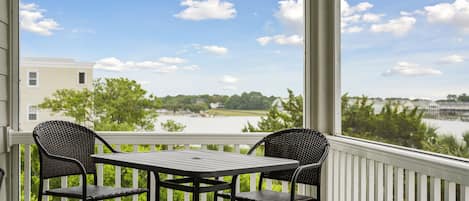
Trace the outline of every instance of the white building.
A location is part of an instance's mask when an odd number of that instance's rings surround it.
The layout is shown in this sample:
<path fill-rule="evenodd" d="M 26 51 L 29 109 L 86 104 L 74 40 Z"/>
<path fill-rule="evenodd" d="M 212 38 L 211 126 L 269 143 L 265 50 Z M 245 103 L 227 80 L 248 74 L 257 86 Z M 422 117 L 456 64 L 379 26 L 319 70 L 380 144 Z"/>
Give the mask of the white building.
<path fill-rule="evenodd" d="M 54 115 L 47 111 L 38 109 L 38 104 L 42 103 L 45 97 L 49 97 L 56 91 L 60 89 L 77 89 L 77 90 L 86 88 L 91 89 L 93 80 L 93 67 L 94 63 L 84 62 L 78 62 L 72 59 L 56 58 L 22 58 L 20 62 L 20 82 L 19 86 L 20 90 L 20 109 L 19 120 L 21 130 L 29 131 L 33 129 L 35 125 L 43 121 L 56 119 L 71 120 L 59 114 Z"/>

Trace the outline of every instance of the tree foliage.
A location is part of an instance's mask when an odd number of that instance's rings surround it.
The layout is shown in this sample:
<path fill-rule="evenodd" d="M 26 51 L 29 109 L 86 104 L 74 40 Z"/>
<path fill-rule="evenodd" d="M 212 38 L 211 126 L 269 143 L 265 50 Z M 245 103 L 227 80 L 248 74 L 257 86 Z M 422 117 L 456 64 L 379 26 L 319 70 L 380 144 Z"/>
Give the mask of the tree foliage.
<path fill-rule="evenodd" d="M 271 97 L 264 96 L 261 92 L 245 92 L 240 95 L 234 95 L 228 98 L 225 103 L 224 105 L 226 109 L 252 110 L 262 110 L 269 109 L 276 98 L 276 97 L 271 96 Z"/>
<path fill-rule="evenodd" d="M 281 101 L 281 105 L 284 111 L 279 111 L 278 107 L 276 106 L 271 107 L 266 117 L 261 117 L 261 121 L 255 126 L 248 122 L 248 124 L 243 128 L 243 132 L 271 132 L 287 128 L 302 127 L 303 123 L 303 100 L 302 96 L 295 96 L 292 90 L 288 90 L 289 97 L 288 97 L 287 101 Z"/>
<path fill-rule="evenodd" d="M 422 120 L 422 112 L 418 108 L 410 109 L 395 103 L 387 103 L 379 113 L 375 113 L 372 102 L 366 97 L 357 97 L 351 98 L 346 94 L 342 96 L 342 126 L 343 134 L 356 137 L 379 141 L 414 148 L 425 149 L 427 144 L 436 137 L 435 128 L 428 127 Z M 303 101 L 301 96 L 295 96 L 291 90 L 288 90 L 289 94 L 288 100 L 281 103 L 285 111 L 279 111 L 277 107 L 272 107 L 269 111 L 266 117 L 261 118 L 256 126 L 248 123 L 243 130 L 245 132 L 271 132 L 283 129 L 297 127 L 302 127 L 303 105 Z"/>
<path fill-rule="evenodd" d="M 182 132 L 187 127 L 184 124 L 177 122 L 173 120 L 167 120 L 166 122 L 162 122 L 161 125 L 161 126 L 165 131 L 170 132 Z"/>
<path fill-rule="evenodd" d="M 57 91 L 50 97 L 45 98 L 39 107 L 43 109 L 48 109 L 54 113 L 61 113 L 66 116 L 73 118 L 75 122 L 82 124 L 92 124 L 94 130 L 103 131 L 123 131 L 146 130 L 153 130 L 157 115 L 156 109 L 160 107 L 160 103 L 154 95 L 148 93 L 136 81 L 125 78 L 107 78 L 105 79 L 99 79 L 94 82 L 92 90 L 86 89 L 81 90 L 63 89 Z"/>

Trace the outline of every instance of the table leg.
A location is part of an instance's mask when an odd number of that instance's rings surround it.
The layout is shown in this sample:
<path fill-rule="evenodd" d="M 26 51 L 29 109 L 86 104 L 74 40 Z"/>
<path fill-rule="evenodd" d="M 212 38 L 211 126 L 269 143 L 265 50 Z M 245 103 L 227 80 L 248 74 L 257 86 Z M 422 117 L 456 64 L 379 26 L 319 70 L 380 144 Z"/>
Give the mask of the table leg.
<path fill-rule="evenodd" d="M 147 171 L 147 186 L 148 192 L 146 194 L 146 200 L 149 201 L 150 201 L 151 187 L 151 171 Z"/>
<path fill-rule="evenodd" d="M 200 199 L 200 178 L 194 178 L 193 185 L 193 199 L 191 200 L 195 201 L 199 201 Z"/>
<path fill-rule="evenodd" d="M 158 172 L 154 172 L 155 178 L 155 201 L 159 201 L 160 199 L 160 181 Z"/>
<path fill-rule="evenodd" d="M 238 175 L 234 175 L 232 178 L 231 186 L 231 190 L 230 195 L 231 199 L 229 200 L 234 201 L 236 200 L 236 183 Z"/>
<path fill-rule="evenodd" d="M 217 201 L 218 197 L 218 191 L 214 191 L 213 197 L 213 201 Z M 219 177 L 215 177 L 215 180 L 218 180 Z"/>

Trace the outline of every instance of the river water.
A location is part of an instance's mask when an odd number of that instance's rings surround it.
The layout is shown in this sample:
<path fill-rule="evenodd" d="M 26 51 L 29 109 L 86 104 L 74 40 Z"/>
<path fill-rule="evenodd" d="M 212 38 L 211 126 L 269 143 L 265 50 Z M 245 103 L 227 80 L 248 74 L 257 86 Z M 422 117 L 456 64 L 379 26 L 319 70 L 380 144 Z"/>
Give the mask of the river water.
<path fill-rule="evenodd" d="M 249 122 L 255 126 L 260 121 L 260 117 L 256 116 L 233 116 L 201 117 L 197 117 L 178 115 L 160 115 L 158 118 L 158 122 L 156 126 L 156 131 L 163 131 L 160 125 L 160 123 L 170 119 L 174 120 L 185 125 L 186 125 L 185 132 L 198 133 L 237 133 L 241 132 L 242 128 Z M 448 135 L 453 135 L 461 139 L 463 133 L 469 131 L 469 122 L 443 120 L 427 119 L 423 121 L 429 125 L 437 128 L 438 133 Z"/>

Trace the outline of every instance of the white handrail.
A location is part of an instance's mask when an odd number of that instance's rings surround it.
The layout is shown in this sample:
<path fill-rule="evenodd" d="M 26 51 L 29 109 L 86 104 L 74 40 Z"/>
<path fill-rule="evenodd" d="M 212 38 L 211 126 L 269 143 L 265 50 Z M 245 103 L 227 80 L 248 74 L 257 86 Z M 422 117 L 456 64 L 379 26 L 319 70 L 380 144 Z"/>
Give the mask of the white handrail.
<path fill-rule="evenodd" d="M 175 133 L 153 132 L 96 132 L 111 144 L 254 144 L 268 134 L 266 133 Z M 33 144 L 34 142 L 32 138 L 32 132 L 15 132 L 11 134 L 11 142 L 13 145 L 18 144 Z"/>

